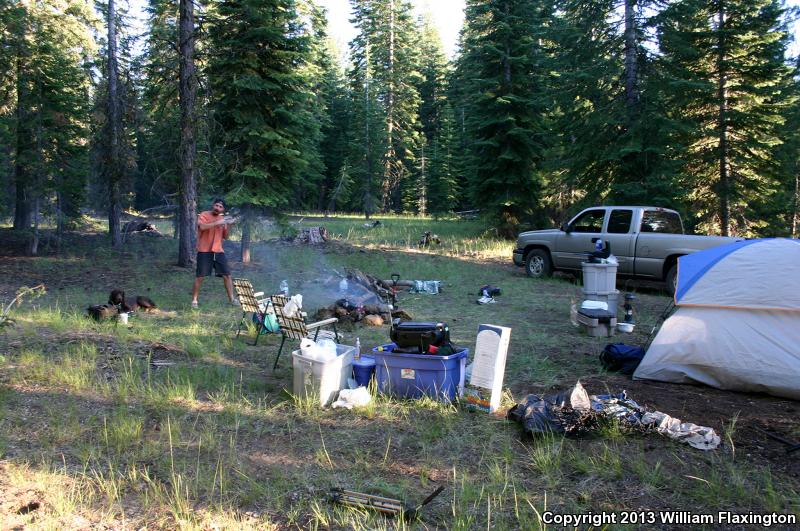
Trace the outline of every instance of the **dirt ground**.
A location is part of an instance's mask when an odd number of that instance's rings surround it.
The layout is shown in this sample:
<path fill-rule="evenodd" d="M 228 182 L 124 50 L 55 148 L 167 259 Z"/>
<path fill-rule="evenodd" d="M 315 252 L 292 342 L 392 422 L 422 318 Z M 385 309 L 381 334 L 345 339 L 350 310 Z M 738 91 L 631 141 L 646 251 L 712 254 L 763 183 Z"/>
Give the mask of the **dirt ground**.
<path fill-rule="evenodd" d="M 769 438 L 755 428 L 760 428 L 800 444 L 800 426 L 797 419 L 800 412 L 800 402 L 764 395 L 722 391 L 704 386 L 680 385 L 647 381 L 635 381 L 617 374 L 605 374 L 581 381 L 590 393 L 626 390 L 629 396 L 641 404 L 693 423 L 713 427 L 719 434 L 732 433 L 732 440 L 723 440 L 723 444 L 732 445 L 738 457 L 757 464 L 768 464 L 772 471 L 800 478 L 800 450 L 787 455 L 787 445 Z M 21 285 L 44 282 L 50 291 L 68 286 L 88 289 L 121 283 L 124 273 L 120 270 L 98 270 L 73 267 L 68 260 L 53 256 L 55 249 L 46 258 L 53 261 L 49 268 L 36 267 L 35 262 L 40 259 L 23 256 L 24 242 L 10 238 L 8 231 L 2 230 L 0 250 L 0 300 L 6 300 Z M 567 345 L 562 348 L 548 348 L 545 353 L 555 364 L 570 365 L 576 355 L 590 355 L 576 347 Z M 509 387 L 518 401 L 530 392 L 545 393 L 558 390 L 575 382 L 563 380 L 547 389 L 537 388 L 513 381 Z M 653 295 L 640 302 L 643 311 L 659 313 L 667 299 L 653 290 Z M 522 271 L 509 263 L 485 263 L 498 275 L 523 275 Z M 363 251 L 337 243 L 329 252 L 340 253 L 354 253 Z M 409 447 L 403 447 L 399 437 L 397 447 L 398 452 L 409 452 Z M 272 466 L 269 462 L 260 463 L 254 454 L 254 466 Z M 95 236 L 80 236 L 85 245 L 86 239 L 99 238 Z M 136 259 L 132 252 L 127 259 Z M 559 283 L 553 283 L 554 289 L 558 289 Z M 557 317 L 543 316 L 545 320 Z M 565 290 L 571 285 L 563 283 Z M 403 466 L 400 458 L 397 466 Z"/>

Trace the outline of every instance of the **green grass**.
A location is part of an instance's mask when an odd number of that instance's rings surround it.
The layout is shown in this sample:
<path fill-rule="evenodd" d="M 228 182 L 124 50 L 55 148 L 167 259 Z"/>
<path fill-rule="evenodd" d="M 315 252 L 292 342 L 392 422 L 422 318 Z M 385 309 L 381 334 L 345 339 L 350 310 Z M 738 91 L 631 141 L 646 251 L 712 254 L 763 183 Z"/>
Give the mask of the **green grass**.
<path fill-rule="evenodd" d="M 366 222 L 365 218 L 352 215 L 339 215 L 326 218 L 312 217 L 298 212 L 296 223 L 298 227 L 309 226 L 324 226 L 334 238 L 351 244 L 373 248 L 388 247 L 465 258 L 498 258 L 509 259 L 515 243 L 498 237 L 479 220 L 438 219 L 416 216 L 388 215 L 373 216 L 370 220 L 379 220 L 382 225 L 368 228 L 364 226 Z M 421 249 L 418 244 L 426 230 L 441 238 L 441 244 L 436 244 Z"/>
<path fill-rule="evenodd" d="M 203 287 L 199 312 L 188 309 L 192 273 L 172 266 L 175 242 L 170 239 L 132 239 L 122 252 L 108 250 L 101 235 L 76 236 L 64 254 L 24 259 L 24 266 L 4 281 L 46 281 L 49 294 L 14 311 L 18 324 L 0 337 L 0 492 L 8 500 L 29 492 L 42 493 L 43 507 L 30 515 L 2 514 L 11 527 L 76 528 L 86 521 L 118 528 L 353 529 L 543 529 L 542 512 L 687 507 L 701 512 L 729 508 L 783 512 L 800 510 L 799 481 L 729 448 L 708 455 L 654 435 L 629 435 L 611 422 L 594 438 L 579 440 L 557 437 L 522 440 L 519 427 L 501 418 L 471 413 L 432 400 L 404 401 L 376 394 L 370 405 L 350 411 L 321 409 L 317 401 L 292 396 L 291 358 L 285 353 L 278 371 L 271 370 L 280 340 L 264 335 L 254 348 L 251 336 L 234 338 L 240 312 L 226 305 L 220 281 L 210 278 Z M 569 305 L 578 298 L 578 287 L 566 280 L 530 281 L 518 270 L 486 264 L 476 259 L 500 256 L 478 222 L 387 217 L 382 229 L 361 230 L 362 219 L 341 217 L 306 221 L 301 224 L 325 224 L 342 242 L 318 248 L 278 244 L 255 247 L 252 266 L 235 265 L 238 273 L 268 291 L 286 277 L 294 290 L 305 294 L 309 311 L 330 301 L 317 282 L 348 267 L 387 277 L 395 271 L 405 278 L 443 280 L 441 295 L 401 294 L 400 306 L 418 319 L 447 321 L 455 343 L 473 348 L 478 323 L 499 323 L 513 328 L 505 382 L 504 405 L 508 407 L 529 392 L 542 393 L 580 379 L 605 377 L 596 359 L 607 339 L 583 337 L 568 324 Z M 388 520 L 374 512 L 330 505 L 325 494 L 335 485 L 417 502 L 441 483 L 447 488 L 423 513 L 423 524 Z M 87 305 L 104 301 L 108 290 L 117 286 L 152 297 L 170 315 L 133 315 L 130 328 L 91 321 L 83 316 Z M 345 329 L 346 343 L 360 338 L 364 349 L 389 341 L 386 328 Z M 449 242 L 420 254 L 412 245 L 423 230 L 432 230 Z M 505 291 L 494 306 L 475 305 L 478 287 L 489 282 Z M 643 319 L 661 309 L 667 299 L 644 292 L 640 301 Z M 741 428 L 733 417 L 720 434 L 733 444 Z M 474 248 L 464 248 L 463 239 L 476 241 Z"/>

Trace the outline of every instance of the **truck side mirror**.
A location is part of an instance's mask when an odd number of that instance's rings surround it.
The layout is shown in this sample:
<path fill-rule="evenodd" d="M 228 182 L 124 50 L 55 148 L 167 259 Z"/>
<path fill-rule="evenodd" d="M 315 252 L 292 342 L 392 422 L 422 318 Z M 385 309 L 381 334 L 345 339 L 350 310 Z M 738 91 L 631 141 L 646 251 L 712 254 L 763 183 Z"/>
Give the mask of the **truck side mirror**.
<path fill-rule="evenodd" d="M 572 230 L 572 228 L 568 222 L 563 222 L 560 227 L 560 230 L 567 233 L 568 235 Z"/>

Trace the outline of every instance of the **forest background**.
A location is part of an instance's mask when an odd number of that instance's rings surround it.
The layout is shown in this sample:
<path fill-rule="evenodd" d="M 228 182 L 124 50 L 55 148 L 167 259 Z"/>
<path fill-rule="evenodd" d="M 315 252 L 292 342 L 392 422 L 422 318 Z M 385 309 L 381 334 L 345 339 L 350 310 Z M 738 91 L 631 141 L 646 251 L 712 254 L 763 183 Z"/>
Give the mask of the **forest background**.
<path fill-rule="evenodd" d="M 416 15 L 409 0 L 350 0 L 354 37 L 343 51 L 329 35 L 326 11 L 311 0 L 145 0 L 145 27 L 132 21 L 130 4 L 120 0 L 0 0 L 0 217 L 13 218 L 13 228 L 31 232 L 30 251 L 35 255 L 40 227 L 50 223 L 59 234 L 78 225 L 85 213 L 106 212 L 111 244 L 120 245 L 122 211 L 178 212 L 179 264 L 192 262 L 195 212 L 216 195 L 224 195 L 243 216 L 242 239 L 246 243 L 256 217 L 301 210 L 446 216 L 464 210 L 479 210 L 491 230 L 508 237 L 525 228 L 550 226 L 581 207 L 596 204 L 648 204 L 678 209 L 690 231 L 708 234 L 799 237 L 800 231 L 800 65 L 793 32 L 797 19 L 796 3 L 783 0 L 467 0 L 455 54 L 446 54 L 431 15 Z"/>

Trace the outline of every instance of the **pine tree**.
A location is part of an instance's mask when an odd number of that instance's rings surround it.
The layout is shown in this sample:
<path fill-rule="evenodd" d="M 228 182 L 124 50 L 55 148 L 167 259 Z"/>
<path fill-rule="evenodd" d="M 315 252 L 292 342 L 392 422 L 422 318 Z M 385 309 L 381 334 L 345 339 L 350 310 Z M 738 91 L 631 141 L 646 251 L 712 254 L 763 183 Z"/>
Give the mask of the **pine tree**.
<path fill-rule="evenodd" d="M 106 79 L 107 101 L 106 128 L 105 133 L 108 138 L 108 145 L 107 160 L 105 176 L 107 180 L 109 193 L 108 214 L 108 229 L 110 234 L 112 246 L 117 247 L 122 245 L 120 219 L 122 205 L 120 168 L 122 167 L 121 142 L 122 130 L 121 105 L 119 89 L 119 75 L 117 49 L 117 14 L 115 0 L 108 0 L 106 14 L 108 37 L 106 51 Z"/>
<path fill-rule="evenodd" d="M 352 67 L 349 73 L 352 118 L 348 145 L 350 174 L 358 189 L 357 195 L 350 205 L 363 211 L 367 220 L 376 211 L 379 200 L 377 196 L 380 170 L 380 159 L 385 150 L 383 145 L 386 139 L 384 117 L 378 101 L 375 76 L 376 65 L 372 55 L 372 47 L 369 37 L 372 26 L 372 12 L 370 3 L 362 2 L 354 6 L 354 18 L 352 22 L 361 30 L 350 44 Z"/>
<path fill-rule="evenodd" d="M 407 203 L 423 215 L 432 212 L 442 213 L 452 208 L 452 203 L 442 196 L 443 184 L 435 180 L 446 177 L 447 173 L 437 166 L 442 163 L 441 152 L 442 132 L 446 102 L 446 79 L 448 72 L 448 65 L 439 35 L 429 15 L 423 15 L 419 21 L 419 69 L 420 75 L 417 90 L 420 96 L 419 119 L 421 134 L 419 143 L 417 181 L 408 194 Z"/>
<path fill-rule="evenodd" d="M 452 108 L 449 104 L 445 104 L 440 113 L 438 126 L 430 145 L 430 168 L 427 193 L 428 203 L 428 212 L 434 215 L 441 215 L 454 210 L 458 206 L 461 194 L 461 186 L 459 182 L 461 154 L 458 148 L 459 140 L 457 133 L 457 123 Z"/>
<path fill-rule="evenodd" d="M 787 35 L 782 20 L 783 9 L 780 0 L 685 0 L 668 6 L 660 16 L 658 28 L 662 54 L 661 70 L 666 74 L 662 99 L 668 104 L 675 134 L 671 140 L 683 150 L 674 157 L 685 162 L 682 168 L 693 190 L 690 195 L 701 229 L 726 235 L 747 234 L 756 228 L 755 213 L 750 206 L 776 189 L 776 146 L 780 145 L 779 128 L 782 121 L 781 107 L 785 102 L 781 94 L 787 78 L 787 68 L 784 62 Z"/>
<path fill-rule="evenodd" d="M 181 177 L 180 196 L 180 207 L 177 215 L 179 219 L 179 248 L 177 265 L 185 268 L 194 263 L 195 249 L 197 235 L 196 214 L 197 199 L 196 180 L 196 114 L 197 84 L 195 58 L 195 20 L 193 0 L 180 0 L 178 41 L 179 59 L 179 89 L 181 138 L 180 147 L 180 173 Z"/>
<path fill-rule="evenodd" d="M 115 53 L 111 54 L 108 40 L 100 40 L 101 47 L 92 68 L 100 74 L 94 85 L 93 91 L 91 131 L 89 137 L 90 145 L 91 169 L 88 190 L 88 206 L 108 212 L 109 234 L 113 246 L 123 244 L 120 222 L 121 212 L 133 204 L 134 181 L 138 171 L 138 141 L 141 136 L 140 126 L 142 119 L 138 87 L 141 83 L 137 76 L 132 58 L 132 47 L 135 36 L 131 35 L 126 13 L 116 9 L 119 4 L 114 3 L 116 13 L 113 22 L 116 41 Z M 112 71 L 116 71 L 116 87 L 112 90 L 109 76 Z M 105 7 L 104 17 L 107 26 L 109 10 Z M 109 59 L 113 54 L 116 66 L 112 68 Z"/>
<path fill-rule="evenodd" d="M 306 79 L 301 69 L 308 59 L 309 42 L 298 18 L 295 3 L 291 0 L 224 0 L 219 4 L 217 19 L 210 30 L 211 50 L 209 73 L 217 145 L 221 148 L 223 171 L 218 186 L 227 193 L 230 202 L 241 205 L 246 212 L 252 212 L 252 207 L 287 208 L 310 163 L 303 154 L 304 137 L 307 133 L 311 95 L 305 85 Z M 242 228 L 242 259 L 247 260 L 249 256 L 248 240 L 250 224 L 245 218 Z"/>
<path fill-rule="evenodd" d="M 512 236 L 519 224 L 538 210 L 541 197 L 541 179 L 537 172 L 542 152 L 542 123 L 541 87 L 536 74 L 541 51 L 535 37 L 536 25 L 542 18 L 541 6 L 532 0 L 468 0 L 466 8 L 467 25 L 462 34 L 463 50 L 457 65 L 459 82 L 463 84 L 464 104 L 466 116 L 465 125 L 469 142 L 467 146 L 470 168 L 470 191 L 473 201 L 497 223 L 502 234 Z"/>
<path fill-rule="evenodd" d="M 139 146 L 140 150 L 139 165 L 135 183 L 135 207 L 142 209 L 174 201 L 179 185 L 179 164 L 177 156 L 180 148 L 180 108 L 175 80 L 179 78 L 178 43 L 178 0 L 150 0 L 146 10 L 148 14 L 146 48 L 137 66 L 143 78 L 141 90 L 143 103 L 142 107 L 143 117 Z"/>
<path fill-rule="evenodd" d="M 407 0 L 351 0 L 354 16 L 353 21 L 359 31 L 359 35 L 351 44 L 351 53 L 358 68 L 366 68 L 365 57 L 369 55 L 369 79 L 372 86 L 367 90 L 363 84 L 357 92 L 373 90 L 379 103 L 384 136 L 381 173 L 380 194 L 381 209 L 400 211 L 402 207 L 402 191 L 415 172 L 415 156 L 418 144 L 417 117 L 419 98 L 416 88 L 418 78 L 416 50 L 416 29 L 410 14 L 411 6 Z"/>
<path fill-rule="evenodd" d="M 4 31 L 4 37 L 15 42 L 13 46 L 3 45 L 12 55 L 4 59 L 12 68 L 7 76 L 0 79 L 0 86 L 5 86 L 6 113 L 4 122 L 10 126 L 6 131 L 11 141 L 16 193 L 15 228 L 26 229 L 33 223 L 34 230 L 28 250 L 32 254 L 38 253 L 39 221 L 42 211 L 52 206 L 59 232 L 63 231 L 67 219 L 77 217 L 85 180 L 87 156 L 85 140 L 89 116 L 87 103 L 90 83 L 89 74 L 85 66 L 93 52 L 93 43 L 90 32 L 91 10 L 89 3 L 83 0 L 54 0 L 46 5 L 35 2 L 19 2 L 12 11 L 0 10 L 0 16 L 12 23 Z"/>
<path fill-rule="evenodd" d="M 329 69 L 332 58 L 327 47 L 327 21 L 323 10 L 312 0 L 297 0 L 298 15 L 302 22 L 302 32 L 306 39 L 307 49 L 303 63 L 297 68 L 303 79 L 301 86 L 306 87 L 307 93 L 301 101 L 302 105 L 297 110 L 304 131 L 300 136 L 302 158 L 306 163 L 302 178 L 294 190 L 293 204 L 305 208 L 314 208 L 319 201 L 320 191 L 323 187 L 325 178 L 325 164 L 321 151 L 323 136 L 322 128 L 329 122 L 329 103 L 325 89 L 323 75 Z"/>
<path fill-rule="evenodd" d="M 326 38 L 324 51 L 325 58 L 320 76 L 320 98 L 326 102 L 327 114 L 322 124 L 320 150 L 325 170 L 323 182 L 319 192 L 318 210 L 334 211 L 349 203 L 352 191 L 352 178 L 347 160 L 349 136 L 352 116 L 351 97 L 334 42 Z"/>
<path fill-rule="evenodd" d="M 785 93 L 784 122 L 780 129 L 780 137 L 783 141 L 777 152 L 777 158 L 780 166 L 779 177 L 779 186 L 774 197 L 756 207 L 760 214 L 760 218 L 766 221 L 766 230 L 762 231 L 764 235 L 775 236 L 789 236 L 793 238 L 800 238 L 800 57 L 795 62 L 793 75 Z"/>

